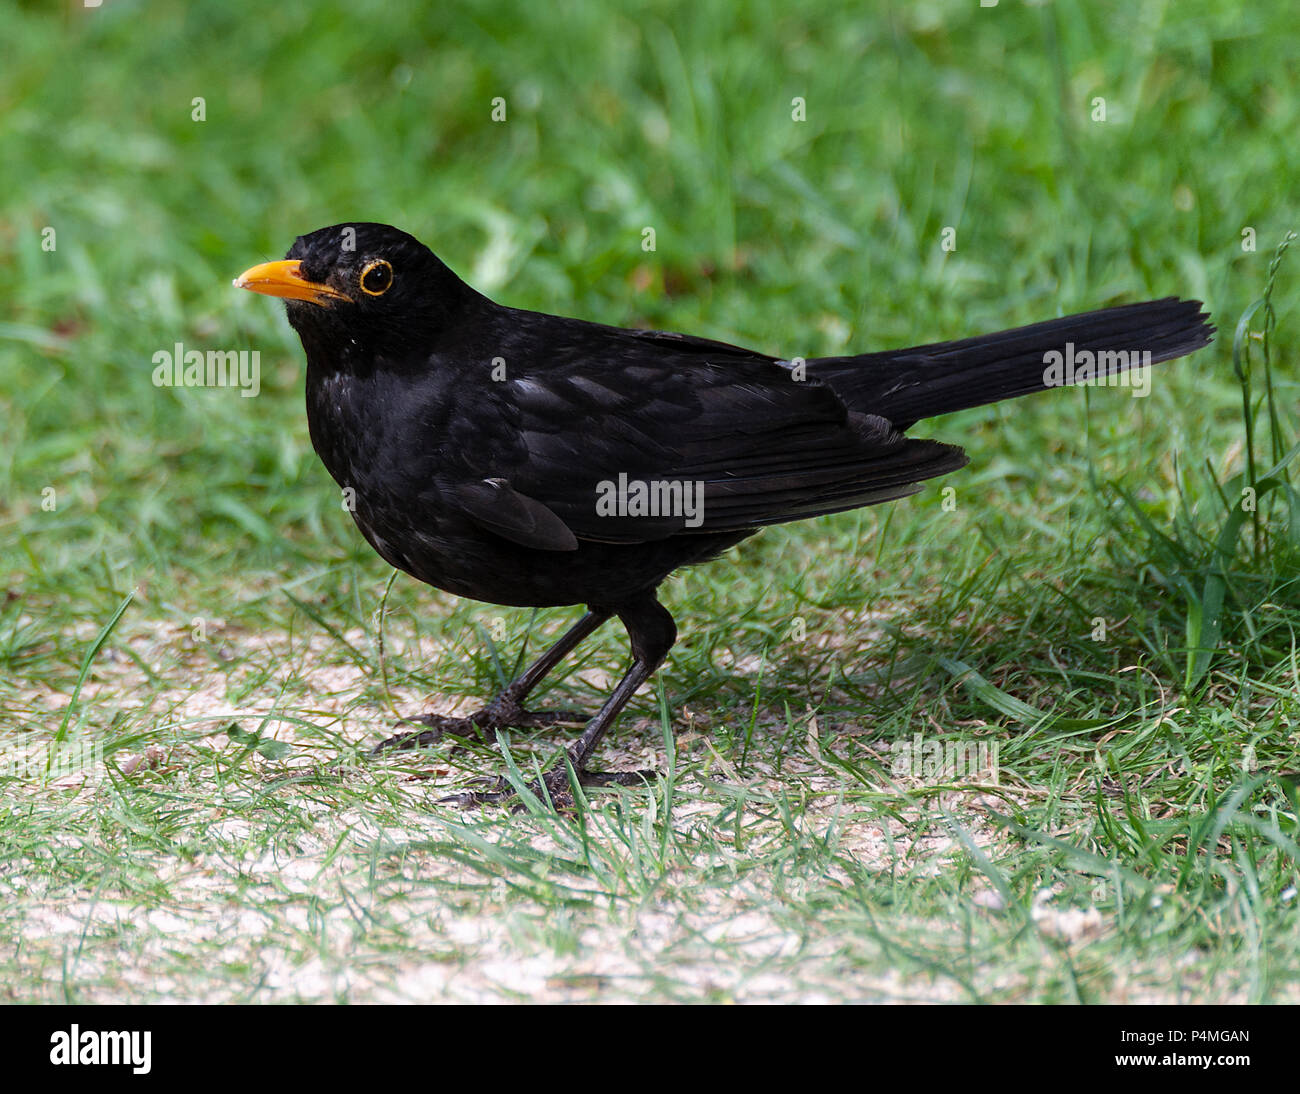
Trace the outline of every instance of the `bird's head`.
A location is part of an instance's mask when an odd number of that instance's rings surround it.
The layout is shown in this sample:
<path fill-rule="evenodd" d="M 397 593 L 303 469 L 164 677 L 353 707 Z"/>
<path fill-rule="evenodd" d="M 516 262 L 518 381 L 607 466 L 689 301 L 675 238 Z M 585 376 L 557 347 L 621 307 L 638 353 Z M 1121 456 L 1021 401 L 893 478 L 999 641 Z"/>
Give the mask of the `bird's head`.
<path fill-rule="evenodd" d="M 312 345 L 350 344 L 387 355 L 400 352 L 408 346 L 428 348 L 468 299 L 478 296 L 425 246 L 410 235 L 386 224 L 357 222 L 334 225 L 299 237 L 282 260 L 260 264 L 245 271 L 233 282 L 236 287 L 285 299 L 289 320 L 311 353 Z"/>

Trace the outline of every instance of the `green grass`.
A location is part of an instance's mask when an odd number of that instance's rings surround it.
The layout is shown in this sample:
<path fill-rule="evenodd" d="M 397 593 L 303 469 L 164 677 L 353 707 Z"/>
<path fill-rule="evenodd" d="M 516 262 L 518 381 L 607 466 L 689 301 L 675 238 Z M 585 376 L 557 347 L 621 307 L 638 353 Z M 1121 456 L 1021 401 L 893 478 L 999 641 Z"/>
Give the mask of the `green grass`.
<path fill-rule="evenodd" d="M 474 5 L 419 13 L 384 4 L 108 3 L 103 7 L 0 5 L 0 574 L 0 982 L 6 999 L 47 1001 L 488 999 L 647 1000 L 1267 1001 L 1300 999 L 1297 499 L 1285 461 L 1296 441 L 1297 255 L 1273 256 L 1295 222 L 1289 150 L 1300 119 L 1288 13 L 1241 4 L 831 4 Z M 971 466 L 897 505 L 766 531 L 720 562 L 674 577 L 664 589 L 683 639 L 614 733 L 605 762 L 662 770 L 654 788 L 592 793 L 574 814 L 453 811 L 437 798 L 505 762 L 487 745 L 372 761 L 363 754 L 400 713 L 472 707 L 573 616 L 459 602 L 392 574 L 358 537 L 306 436 L 300 348 L 277 305 L 230 288 L 230 278 L 310 229 L 349 218 L 387 220 L 415 233 L 479 288 L 512 305 L 682 330 L 803 357 L 944 339 L 1148 296 L 1199 296 L 1220 328 L 1213 348 L 1157 370 L 1150 398 L 1070 390 L 927 422 L 918 432 L 967 445 Z M 262 393 L 153 387 L 151 355 L 175 344 L 261 351 Z M 550 684 L 545 702 L 592 709 L 625 662 L 625 639 L 608 626 Z M 916 737 L 997 747 L 998 778 L 896 773 L 895 760 Z M 44 769 L 53 746 L 89 743 L 103 755 L 92 782 Z M 557 733 L 507 741 L 522 780 L 569 739 Z"/>

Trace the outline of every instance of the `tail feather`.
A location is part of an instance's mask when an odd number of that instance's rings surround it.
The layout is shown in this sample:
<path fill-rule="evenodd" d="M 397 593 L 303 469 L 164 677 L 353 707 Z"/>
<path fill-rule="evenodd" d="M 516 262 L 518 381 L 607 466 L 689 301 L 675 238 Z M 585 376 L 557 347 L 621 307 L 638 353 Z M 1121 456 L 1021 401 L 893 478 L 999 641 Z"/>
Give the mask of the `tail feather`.
<path fill-rule="evenodd" d="M 1109 361 L 1112 371 L 1119 372 L 1144 360 L 1148 352 L 1150 364 L 1185 356 L 1209 344 L 1214 331 L 1199 302 L 1173 298 L 1108 308 L 967 339 L 852 357 L 824 358 L 809 362 L 809 373 L 829 384 L 851 409 L 884 417 L 901 430 L 919 420 L 1027 394 L 1070 381 L 1049 375 L 1047 356 L 1055 350 L 1066 360 L 1087 361 L 1080 355 L 1125 352 L 1123 358 Z"/>

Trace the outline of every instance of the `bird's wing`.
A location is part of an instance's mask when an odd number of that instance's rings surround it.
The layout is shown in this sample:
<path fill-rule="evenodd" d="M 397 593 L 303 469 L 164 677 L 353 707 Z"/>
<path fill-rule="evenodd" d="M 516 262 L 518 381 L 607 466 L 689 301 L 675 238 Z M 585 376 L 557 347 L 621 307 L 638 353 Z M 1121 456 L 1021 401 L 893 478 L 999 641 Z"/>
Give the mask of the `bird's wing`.
<path fill-rule="evenodd" d="M 448 500 L 458 505 L 481 526 L 517 543 L 546 550 L 575 550 L 579 545 L 573 532 L 556 513 L 544 504 L 517 491 L 502 477 L 458 483 L 448 493 Z"/>
<path fill-rule="evenodd" d="M 726 533 L 870 505 L 916 492 L 923 480 L 954 470 L 967 462 L 961 448 L 905 437 L 883 418 L 848 411 L 830 387 L 780 361 L 725 344 L 656 332 L 630 332 L 577 324 L 545 339 L 547 360 L 513 356 L 528 363 L 490 390 L 491 402 L 508 420 L 489 432 L 495 451 L 478 453 L 477 465 L 491 464 L 493 474 L 473 483 L 461 503 L 476 521 L 517 542 L 552 550 L 567 549 L 566 529 L 577 539 L 619 543 L 644 542 L 682 533 Z"/>

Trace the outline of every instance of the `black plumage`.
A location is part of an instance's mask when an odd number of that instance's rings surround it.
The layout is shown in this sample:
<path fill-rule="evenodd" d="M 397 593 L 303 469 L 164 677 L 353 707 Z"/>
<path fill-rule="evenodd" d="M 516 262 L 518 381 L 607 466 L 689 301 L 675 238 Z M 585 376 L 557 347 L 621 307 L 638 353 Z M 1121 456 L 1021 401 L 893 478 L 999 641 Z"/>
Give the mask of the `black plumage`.
<path fill-rule="evenodd" d="M 437 588 L 490 603 L 531 606 L 586 604 L 589 612 L 543 658 L 485 709 L 466 719 L 418 716 L 425 729 L 391 738 L 380 747 L 407 746 L 500 726 L 544 726 L 564 717 L 525 711 L 522 700 L 556 663 L 604 620 L 617 614 L 630 632 L 634 664 L 569 754 L 583 782 L 626 782 L 644 773 L 598 774 L 585 766 L 596 744 L 632 693 L 659 666 L 675 639 L 675 626 L 654 593 L 676 568 L 713 558 L 764 526 L 905 497 L 967 462 L 961 447 L 903 435 L 923 418 L 1044 389 L 1045 355 L 1054 350 L 1149 352 L 1153 364 L 1206 346 L 1213 332 L 1196 301 L 1166 300 L 1111 308 L 989 335 L 909 349 L 792 363 L 719 342 L 664 332 L 628 330 L 500 306 L 470 288 L 416 239 L 387 225 L 357 223 L 325 228 L 297 239 L 284 261 L 253 268 L 235 284 L 284 298 L 307 355 L 307 413 L 312 442 L 329 472 L 354 501 L 353 515 L 363 535 L 388 563 Z M 547 792 L 561 794 L 568 784 L 563 766 L 545 778 Z M 636 508 L 637 487 L 669 505 Z M 509 794 L 505 787 L 463 800 L 492 800 Z"/>

